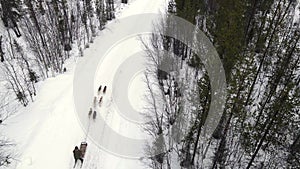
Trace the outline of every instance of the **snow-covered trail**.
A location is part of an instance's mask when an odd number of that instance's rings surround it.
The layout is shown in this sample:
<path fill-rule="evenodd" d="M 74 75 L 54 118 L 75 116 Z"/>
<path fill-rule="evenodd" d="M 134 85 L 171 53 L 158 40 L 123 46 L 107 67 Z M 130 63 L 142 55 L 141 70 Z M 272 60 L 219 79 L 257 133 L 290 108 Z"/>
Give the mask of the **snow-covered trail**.
<path fill-rule="evenodd" d="M 97 92 L 99 85 L 104 85 L 108 86 L 108 90 L 104 97 L 104 102 L 99 111 L 103 119 L 93 122 L 89 129 L 89 142 L 96 143 L 106 150 L 100 152 L 92 148 L 86 153 L 90 160 L 91 158 L 100 159 L 98 165 L 94 164 L 96 160 L 84 163 L 84 167 L 101 166 L 101 168 L 109 168 L 113 169 L 124 168 L 144 168 L 141 162 L 135 159 L 130 159 L 112 155 L 111 153 L 117 154 L 121 156 L 125 156 L 131 152 L 143 151 L 143 148 L 136 144 L 126 145 L 128 147 L 123 147 L 126 140 L 121 140 L 115 135 L 119 134 L 131 138 L 141 138 L 145 137 L 141 131 L 138 125 L 132 124 L 122 117 L 119 113 L 115 103 L 116 98 L 112 95 L 115 89 L 113 84 L 115 75 L 122 63 L 136 53 L 142 50 L 142 45 L 137 37 L 130 38 L 125 35 L 133 35 L 138 26 L 141 32 L 151 32 L 154 20 L 152 18 L 147 18 L 145 16 L 134 16 L 134 24 L 128 22 L 127 17 L 144 13 L 158 13 L 165 10 L 166 0 L 155 1 L 147 0 L 137 1 L 130 5 L 129 9 L 123 12 L 121 17 L 114 22 L 110 24 L 104 32 L 102 38 L 98 38 L 85 53 L 86 56 L 91 58 L 85 58 L 77 65 L 75 79 L 74 93 L 76 110 L 82 123 L 83 127 L 89 126 L 89 120 L 87 117 L 87 111 L 92 105 L 92 101 Z M 136 63 L 132 63 L 132 67 L 136 67 Z M 121 82 L 117 88 L 121 87 L 123 85 Z M 130 152 L 126 152 L 129 146 Z M 136 157 L 142 155 L 137 153 Z M 82 88 L 87 90 L 79 90 Z M 117 97 L 120 97 L 117 92 Z M 108 145 L 103 147 L 103 144 Z M 118 154 L 118 151 L 123 153 Z"/>
<path fill-rule="evenodd" d="M 89 121 L 82 121 L 86 116 L 96 91 L 98 84 L 104 83 L 109 87 L 101 111 L 104 118 L 108 119 L 108 123 L 115 130 L 121 134 L 131 137 L 135 137 L 124 123 L 122 119 L 113 113 L 108 114 L 115 109 L 113 104 L 108 104 L 112 99 L 112 88 L 108 86 L 112 84 L 112 77 L 116 67 L 121 63 L 117 61 L 123 60 L 133 52 L 140 50 L 141 46 L 137 45 L 137 41 L 131 41 L 125 42 L 125 46 L 119 48 L 119 53 L 123 55 L 109 54 L 110 59 L 116 60 L 111 65 L 103 64 L 109 62 L 103 57 L 104 53 L 113 41 L 120 40 L 120 35 L 142 25 L 151 25 L 152 21 L 150 18 L 141 18 L 136 21 L 136 24 L 129 25 L 122 22 L 122 18 L 143 13 L 157 13 L 165 8 L 166 0 L 132 0 L 129 4 L 118 17 L 107 25 L 107 29 L 101 33 L 84 53 L 84 57 L 79 59 L 76 64 L 70 62 L 67 66 L 68 72 L 53 78 L 48 79 L 41 83 L 36 101 L 26 108 L 22 108 L 17 115 L 8 120 L 2 132 L 17 143 L 18 162 L 13 164 L 10 168 L 25 169 L 65 169 L 73 167 L 72 149 L 77 145 L 85 138 L 85 127 Z M 127 169 L 144 168 L 139 161 L 122 158 L 101 150 L 94 143 L 91 139 L 88 139 L 88 149 L 83 167 L 87 169 Z M 76 95 L 74 101 L 74 86 L 73 82 L 75 76 L 75 82 L 77 76 L 83 77 L 77 85 L 85 87 Z M 76 103 L 76 97 L 80 96 L 80 104 Z M 132 130 L 136 130 L 136 126 L 129 126 Z M 92 125 L 98 122 L 94 122 L 91 126 L 90 130 L 95 130 Z M 129 51 L 129 53 L 124 53 L 124 48 Z M 118 53 L 118 50 L 111 53 Z M 95 74 L 90 74 L 93 70 Z M 112 144 L 116 143 L 112 139 Z"/>

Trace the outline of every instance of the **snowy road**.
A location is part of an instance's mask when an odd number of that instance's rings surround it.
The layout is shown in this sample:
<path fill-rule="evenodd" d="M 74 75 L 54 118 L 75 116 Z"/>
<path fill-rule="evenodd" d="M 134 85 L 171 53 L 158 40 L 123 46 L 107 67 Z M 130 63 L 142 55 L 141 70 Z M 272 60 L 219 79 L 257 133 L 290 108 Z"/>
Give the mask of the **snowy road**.
<path fill-rule="evenodd" d="M 18 162 L 12 165 L 11 168 L 24 169 L 63 169 L 72 168 L 73 162 L 72 151 L 75 145 L 79 145 L 85 138 L 85 132 L 89 123 L 87 116 L 87 112 L 92 105 L 92 101 L 99 84 L 104 84 L 108 86 L 100 112 L 107 125 L 99 122 L 98 118 L 90 124 L 89 133 L 97 134 L 96 137 L 91 135 L 87 140 L 89 144 L 83 168 L 88 169 L 132 169 L 145 168 L 138 160 L 125 158 L 120 157 L 99 149 L 97 136 L 102 140 L 104 131 L 100 130 L 109 128 L 121 135 L 131 138 L 144 138 L 143 133 L 138 131 L 138 125 L 132 124 L 117 113 L 118 108 L 114 102 L 113 90 L 113 79 L 123 61 L 137 52 L 142 50 L 142 46 L 136 37 L 123 39 L 124 35 L 135 31 L 131 31 L 142 26 L 151 30 L 153 18 L 141 17 L 136 17 L 136 24 L 128 24 L 123 18 L 144 13 L 158 13 L 165 10 L 166 0 L 132 0 L 125 8 L 117 19 L 109 23 L 106 29 L 101 33 L 84 53 L 84 57 L 79 59 L 76 65 L 70 60 L 67 67 L 69 71 L 54 78 L 48 79 L 41 84 L 39 94 L 35 102 L 26 108 L 24 108 L 14 117 L 7 122 L 7 126 L 3 130 L 4 134 L 16 141 L 18 154 Z M 112 147 L 116 147 L 118 140 L 111 140 L 108 132 L 106 140 Z M 115 42 L 122 40 L 122 42 L 115 46 Z M 135 81 L 134 84 L 142 84 Z M 108 53 L 104 52 L 111 49 Z"/>

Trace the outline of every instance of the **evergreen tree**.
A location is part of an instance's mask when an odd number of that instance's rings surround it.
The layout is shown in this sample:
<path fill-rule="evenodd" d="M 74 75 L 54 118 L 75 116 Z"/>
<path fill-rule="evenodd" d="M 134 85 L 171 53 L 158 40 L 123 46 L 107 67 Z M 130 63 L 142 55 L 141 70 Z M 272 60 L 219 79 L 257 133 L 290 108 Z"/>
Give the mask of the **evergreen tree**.
<path fill-rule="evenodd" d="M 17 37 L 20 37 L 21 35 L 21 33 L 19 29 L 18 23 L 17 23 L 21 17 L 21 11 L 20 13 L 21 5 L 22 5 L 20 0 L 8 0 L 10 1 L 5 0 L 1 0 L 0 3 L 1 5 L 2 17 L 1 17 L 3 22 L 6 27 L 11 28 L 13 29 Z"/>

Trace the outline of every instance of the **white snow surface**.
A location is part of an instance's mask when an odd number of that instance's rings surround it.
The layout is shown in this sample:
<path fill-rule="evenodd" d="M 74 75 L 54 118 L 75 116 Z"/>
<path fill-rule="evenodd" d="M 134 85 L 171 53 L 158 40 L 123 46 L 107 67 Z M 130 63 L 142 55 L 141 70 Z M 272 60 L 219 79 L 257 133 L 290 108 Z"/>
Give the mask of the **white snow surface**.
<path fill-rule="evenodd" d="M 16 161 L 11 164 L 9 168 L 24 169 L 66 169 L 73 168 L 74 162 L 72 151 L 76 145 L 79 146 L 81 142 L 85 140 L 86 135 L 84 125 L 75 109 L 73 94 L 73 83 L 76 66 L 87 64 L 86 67 L 81 67 L 83 72 L 96 57 L 104 57 L 98 52 L 108 49 L 102 49 L 104 41 L 109 40 L 111 35 L 123 31 L 140 26 L 138 22 L 134 25 L 125 25 L 120 18 L 143 13 L 159 13 L 165 11 L 167 0 L 129 0 L 129 5 L 124 7 L 118 15 L 116 20 L 111 21 L 90 46 L 84 53 L 84 58 L 68 60 L 67 68 L 67 72 L 54 78 L 50 78 L 44 81 L 39 84 L 39 90 L 35 102 L 31 103 L 28 107 L 22 108 L 12 117 L 6 121 L 6 125 L 2 127 L 1 132 L 16 143 Z M 139 41 L 137 37 L 124 41 L 122 45 L 117 47 L 103 58 L 95 74 L 95 86 L 102 83 L 108 86 L 108 90 L 105 96 L 103 104 L 100 111 L 100 115 L 107 119 L 107 124 L 114 130 L 121 134 L 131 138 L 142 138 L 146 136 L 141 132 L 137 132 L 138 126 L 125 121 L 121 116 L 113 112 L 115 104 L 110 104 L 113 100 L 111 84 L 116 69 L 126 57 L 130 57 L 131 52 L 142 50 L 142 44 L 138 45 Z M 124 158 L 112 154 L 99 148 L 89 136 L 87 140 L 88 144 L 87 150 L 82 168 L 85 169 L 134 169 L 147 168 L 140 160 Z M 140 82 L 142 78 L 139 73 L 131 82 L 132 86 L 129 89 L 130 100 L 134 107 L 142 107 L 143 102 L 139 93 L 143 91 L 144 84 Z M 83 105 L 87 116 L 89 106 L 92 106 L 93 97 L 87 94 L 86 100 L 90 101 L 90 105 Z M 147 18 L 142 18 L 144 23 L 152 23 L 153 21 Z M 96 96 L 96 88 L 90 90 L 92 90 Z M 132 92 L 136 87 L 139 92 Z M 130 52 L 125 54 L 126 49 Z M 116 144 L 115 140 L 110 143 Z M 97 123 L 97 121 L 92 122 L 90 123 Z"/>

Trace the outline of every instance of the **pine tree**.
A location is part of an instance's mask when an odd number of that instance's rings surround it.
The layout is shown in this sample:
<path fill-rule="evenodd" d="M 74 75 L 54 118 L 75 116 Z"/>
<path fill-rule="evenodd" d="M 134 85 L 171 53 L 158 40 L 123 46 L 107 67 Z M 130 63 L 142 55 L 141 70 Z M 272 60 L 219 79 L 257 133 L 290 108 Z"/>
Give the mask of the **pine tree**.
<path fill-rule="evenodd" d="M 21 35 L 21 31 L 20 33 L 19 27 L 17 22 L 20 20 L 21 16 L 20 8 L 21 10 L 22 1 L 18 0 L 13 0 L 9 1 L 5 0 L 1 0 L 0 2 L 2 11 L 2 20 L 5 26 L 13 29 L 17 37 L 20 37 Z"/>

